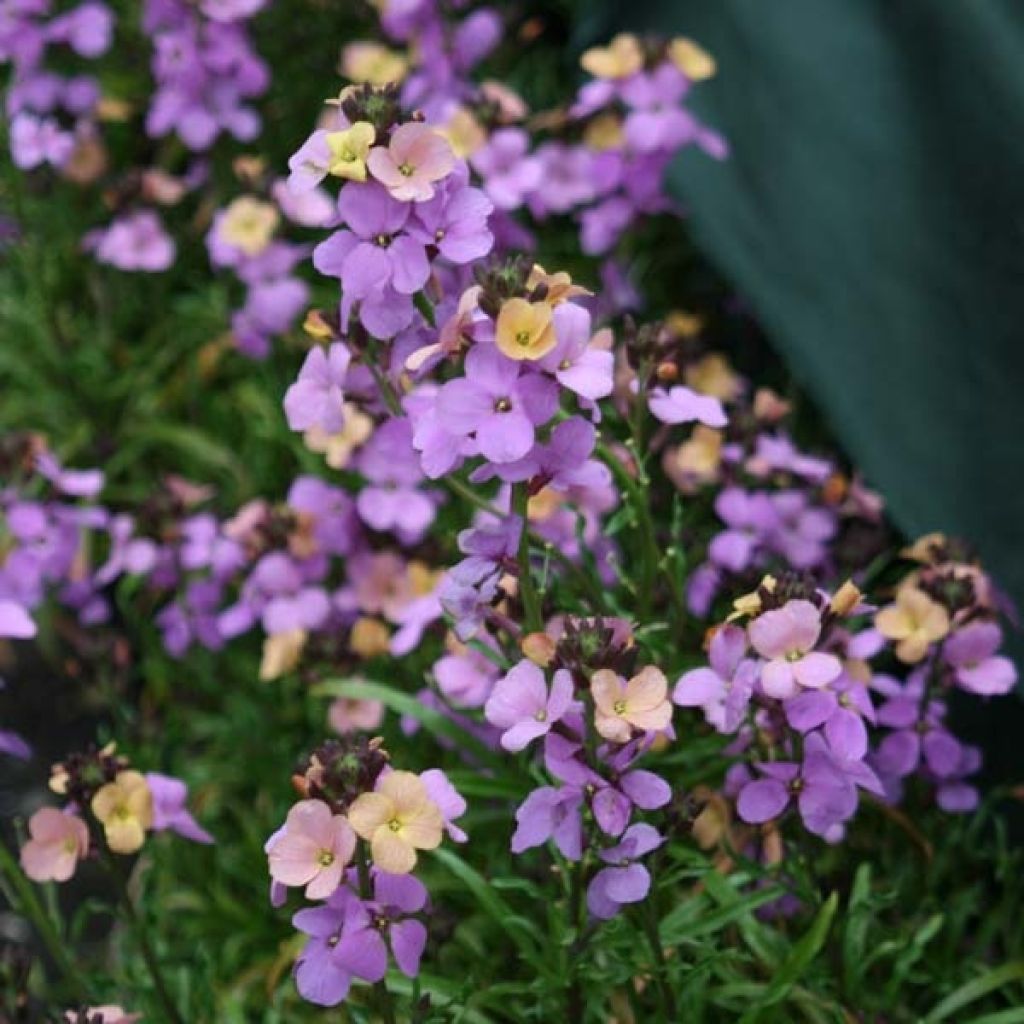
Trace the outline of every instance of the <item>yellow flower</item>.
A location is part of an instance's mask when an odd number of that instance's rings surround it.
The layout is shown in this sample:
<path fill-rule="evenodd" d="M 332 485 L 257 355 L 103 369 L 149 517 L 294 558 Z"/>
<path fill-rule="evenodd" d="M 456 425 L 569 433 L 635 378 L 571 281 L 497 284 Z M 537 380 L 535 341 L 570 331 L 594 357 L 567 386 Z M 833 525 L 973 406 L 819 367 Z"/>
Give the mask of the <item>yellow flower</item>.
<path fill-rule="evenodd" d="M 373 420 L 352 403 L 344 403 L 343 408 L 344 415 L 342 431 L 335 434 L 329 434 L 316 424 L 302 436 L 308 450 L 325 455 L 327 465 L 334 469 L 341 469 L 348 465 L 355 450 L 368 439 L 373 429 Z"/>
<path fill-rule="evenodd" d="M 653 731 L 666 729 L 671 720 L 672 706 L 667 697 L 667 679 L 657 667 L 647 666 L 627 682 L 615 672 L 608 669 L 600 669 L 591 676 L 590 687 L 595 705 L 595 727 L 602 737 L 620 743 L 629 742 L 633 729 Z"/>
<path fill-rule="evenodd" d="M 770 594 L 774 592 L 777 582 L 773 576 L 765 575 L 755 590 L 734 600 L 732 613 L 727 617 L 727 622 L 732 622 L 743 617 L 754 617 L 761 613 L 762 608 L 761 589 Z"/>
<path fill-rule="evenodd" d="M 565 301 L 580 296 L 588 296 L 594 293 L 583 287 L 573 284 L 570 275 L 566 272 L 562 271 L 551 274 L 547 273 L 544 267 L 538 264 L 533 264 L 525 286 L 532 291 L 542 284 L 548 289 L 544 300 L 548 305 L 554 307 Z"/>
<path fill-rule="evenodd" d="M 457 157 L 465 158 L 470 156 L 484 145 L 487 139 L 486 134 L 479 122 L 472 112 L 464 107 L 458 106 L 449 118 L 446 124 L 439 129 L 440 133 L 448 140 Z"/>
<path fill-rule="evenodd" d="M 267 635 L 264 640 L 259 676 L 260 681 L 271 681 L 295 669 L 298 665 L 308 637 L 307 631 L 300 627 L 280 633 Z"/>
<path fill-rule="evenodd" d="M 694 429 L 691 437 L 676 448 L 667 448 L 663 460 L 666 473 L 678 487 L 686 493 L 692 493 L 698 484 L 716 480 L 721 462 L 721 452 L 723 444 L 723 436 L 721 432 L 699 423 Z"/>
<path fill-rule="evenodd" d="M 367 121 L 357 121 L 347 130 L 327 134 L 326 140 L 332 156 L 327 170 L 331 175 L 363 183 L 367 177 L 366 160 L 370 148 L 375 140 L 375 127 Z"/>
<path fill-rule="evenodd" d="M 349 648 L 358 656 L 364 658 L 371 658 L 388 653 L 390 641 L 390 633 L 386 625 L 379 619 L 364 616 L 356 620 L 352 627 L 349 640 Z"/>
<path fill-rule="evenodd" d="M 523 298 L 515 297 L 504 303 L 500 310 L 496 325 L 495 343 L 498 349 L 510 359 L 533 361 L 541 359 L 555 347 L 557 341 L 553 323 L 551 306 L 544 302 L 532 303 Z"/>
<path fill-rule="evenodd" d="M 724 356 L 718 353 L 710 353 L 686 367 L 685 376 L 686 384 L 698 392 L 718 398 L 723 401 L 729 401 L 737 398 L 742 391 L 743 383 Z"/>
<path fill-rule="evenodd" d="M 153 817 L 152 795 L 144 776 L 137 771 L 127 770 L 118 773 L 113 781 L 100 788 L 91 801 L 92 812 L 104 827 L 106 842 L 111 851 L 122 854 L 131 854 L 140 849 L 145 839 L 145 830 L 151 826 Z"/>
<path fill-rule="evenodd" d="M 258 255 L 269 243 L 279 221 L 279 213 L 273 205 L 250 196 L 242 196 L 232 201 L 225 210 L 220 223 L 219 234 L 223 240 L 236 247 L 249 256 Z"/>
<path fill-rule="evenodd" d="M 950 619 L 947 610 L 916 587 L 904 586 L 897 593 L 895 603 L 880 610 L 875 617 L 875 626 L 883 636 L 896 641 L 895 653 L 899 659 L 909 664 L 914 664 L 922 660 L 931 644 L 943 638 L 950 630 Z"/>
<path fill-rule="evenodd" d="M 589 123 L 584 131 L 584 143 L 591 149 L 598 151 L 622 148 L 624 141 L 624 137 L 621 120 L 615 113 L 607 112 L 596 117 Z"/>
<path fill-rule="evenodd" d="M 416 864 L 418 849 L 431 850 L 441 843 L 443 820 L 441 809 L 429 798 L 425 785 L 417 775 L 406 771 L 393 771 L 382 779 L 376 792 L 361 794 L 349 807 L 348 820 L 357 835 L 370 842 L 373 861 L 377 868 L 388 873 L 403 874 L 410 872 Z"/>
<path fill-rule="evenodd" d="M 584 69 L 596 77 L 615 79 L 627 77 L 641 70 L 643 63 L 643 52 L 635 35 L 623 33 L 615 36 L 607 48 L 596 47 L 588 50 L 582 55 L 581 64 Z"/>
<path fill-rule="evenodd" d="M 668 47 L 668 57 L 687 78 L 694 82 L 706 80 L 714 76 L 718 67 L 712 56 L 694 41 L 684 37 L 677 37 L 671 41 Z"/>
<path fill-rule="evenodd" d="M 357 83 L 379 86 L 400 82 L 406 75 L 408 68 L 408 60 L 401 54 L 375 42 L 356 42 L 346 46 L 342 54 L 341 71 L 348 78 Z"/>

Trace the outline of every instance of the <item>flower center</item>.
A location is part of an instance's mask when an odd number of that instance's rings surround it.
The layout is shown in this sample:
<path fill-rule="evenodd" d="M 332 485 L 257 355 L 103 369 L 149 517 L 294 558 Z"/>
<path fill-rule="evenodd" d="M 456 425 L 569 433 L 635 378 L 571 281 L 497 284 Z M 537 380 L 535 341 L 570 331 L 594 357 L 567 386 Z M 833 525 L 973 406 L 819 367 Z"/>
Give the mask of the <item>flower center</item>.
<path fill-rule="evenodd" d="M 621 699 L 615 701 L 613 705 L 613 711 L 618 715 L 623 715 L 627 709 L 627 702 Z"/>
<path fill-rule="evenodd" d="M 509 412 L 512 407 L 511 401 L 506 397 L 498 399 L 495 403 L 494 408 L 495 412 Z"/>
<path fill-rule="evenodd" d="M 534 717 L 536 721 L 541 722 L 545 722 L 547 719 L 547 712 L 545 708 L 540 708 L 535 712 Z"/>
<path fill-rule="evenodd" d="M 382 248 L 387 248 L 390 244 L 392 236 L 382 233 L 375 235 L 374 240 L 375 244 Z"/>
<path fill-rule="evenodd" d="M 564 371 L 571 368 L 572 363 L 567 359 L 563 359 L 559 364 L 558 370 Z"/>
<path fill-rule="evenodd" d="M 415 168 L 407 162 L 399 165 L 398 168 L 399 172 L 404 176 L 409 177 L 414 173 Z"/>
<path fill-rule="evenodd" d="M 388 823 L 388 827 L 392 832 L 396 833 L 400 831 L 402 826 L 400 821 L 396 818 L 392 818 Z"/>
<path fill-rule="evenodd" d="M 329 850 L 323 849 L 319 851 L 317 858 L 317 862 L 320 866 L 325 868 L 330 866 L 335 860 L 334 854 Z"/>
<path fill-rule="evenodd" d="M 793 650 L 786 653 L 785 658 L 789 663 L 794 663 L 800 660 L 803 654 L 798 650 Z"/>
<path fill-rule="evenodd" d="M 435 232 L 435 241 L 439 242 L 445 238 L 446 234 L 444 230 L 439 228 Z"/>
<path fill-rule="evenodd" d="M 531 335 L 529 331 L 521 330 L 515 333 L 514 338 L 515 342 L 521 346 L 525 347 L 529 346 L 531 339 Z"/>

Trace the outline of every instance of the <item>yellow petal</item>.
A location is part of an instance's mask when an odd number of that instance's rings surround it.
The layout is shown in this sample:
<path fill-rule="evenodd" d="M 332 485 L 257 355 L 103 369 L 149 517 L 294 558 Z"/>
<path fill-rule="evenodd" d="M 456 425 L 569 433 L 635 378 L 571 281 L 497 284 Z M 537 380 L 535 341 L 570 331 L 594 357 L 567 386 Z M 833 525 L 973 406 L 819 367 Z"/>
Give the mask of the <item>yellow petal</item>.
<path fill-rule="evenodd" d="M 713 77 L 718 67 L 713 57 L 691 39 L 679 37 L 671 41 L 668 48 L 668 54 L 673 63 L 693 82 L 702 81 Z"/>
<path fill-rule="evenodd" d="M 105 825 L 105 835 L 108 846 L 113 852 L 126 855 L 134 853 L 142 847 L 145 839 L 145 831 L 140 821 L 131 817 L 113 819 Z"/>
<path fill-rule="evenodd" d="M 640 713 L 654 709 L 666 701 L 668 685 L 666 677 L 661 670 L 653 666 L 647 666 L 627 683 L 624 696 L 629 713 Z"/>
<path fill-rule="evenodd" d="M 443 817 L 439 807 L 430 800 L 420 807 L 414 817 L 402 820 L 402 825 L 399 835 L 414 847 L 420 849 L 433 849 L 440 845 L 442 837 Z"/>
<path fill-rule="evenodd" d="M 416 774 L 406 771 L 393 771 L 384 777 L 379 786 L 379 792 L 387 797 L 392 802 L 396 816 L 404 822 L 407 817 L 414 816 L 422 806 L 430 802 L 425 785 Z"/>

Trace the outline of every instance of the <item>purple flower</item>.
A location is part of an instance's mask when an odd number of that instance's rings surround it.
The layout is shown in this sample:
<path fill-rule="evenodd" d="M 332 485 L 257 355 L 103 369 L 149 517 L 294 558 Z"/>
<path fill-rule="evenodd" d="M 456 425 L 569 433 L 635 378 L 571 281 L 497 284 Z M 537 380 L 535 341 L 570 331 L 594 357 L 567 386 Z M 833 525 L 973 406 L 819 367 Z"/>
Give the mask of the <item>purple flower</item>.
<path fill-rule="evenodd" d="M 368 912 L 359 899 L 344 885 L 334 892 L 323 906 L 304 909 L 293 915 L 292 922 L 295 928 L 310 937 L 296 963 L 295 972 L 296 987 L 303 998 L 319 1006 L 336 1006 L 346 998 L 354 976 L 373 982 L 380 980 L 386 972 L 386 951 L 379 931 L 368 931 L 370 919 Z"/>
<path fill-rule="evenodd" d="M 850 760 L 860 760 L 867 754 L 868 738 L 864 720 L 875 722 L 875 715 L 867 687 L 843 675 L 827 689 L 806 690 L 785 701 L 784 710 L 788 723 L 802 734 L 821 727 L 831 749 L 840 756 Z"/>
<path fill-rule="evenodd" d="M 68 161 L 74 149 L 75 141 L 73 134 L 61 129 L 53 118 L 39 118 L 25 111 L 14 116 L 10 125 L 10 144 L 13 163 L 20 169 L 28 170 L 47 163 L 60 168 Z"/>
<path fill-rule="evenodd" d="M 284 406 L 290 429 L 297 431 L 305 431 L 316 425 L 329 434 L 339 433 L 344 424 L 344 395 L 343 388 L 351 357 L 348 348 L 340 342 L 331 344 L 326 350 L 319 346 L 311 349 L 304 362 L 297 379 L 287 390 L 284 400 Z"/>
<path fill-rule="evenodd" d="M 412 209 L 411 204 L 397 200 L 380 184 L 348 182 L 341 191 L 338 201 L 339 212 L 347 227 L 334 233 L 314 249 L 314 264 L 319 273 L 339 278 L 343 288 L 342 317 L 344 326 L 354 305 L 358 302 L 360 322 L 375 336 L 388 339 L 410 324 L 413 312 L 411 296 L 423 287 L 429 276 L 430 269 L 424 244 L 405 231 Z"/>
<path fill-rule="evenodd" d="M 714 428 L 724 427 L 728 421 L 721 403 L 717 398 L 699 393 L 685 386 L 677 385 L 667 391 L 662 388 L 654 388 L 647 399 L 651 413 L 662 422 L 669 424 L 678 424 L 696 421 Z"/>
<path fill-rule="evenodd" d="M 842 670 L 842 665 L 836 655 L 812 650 L 821 633 L 821 615 L 817 608 L 808 600 L 790 600 L 781 608 L 765 612 L 752 621 L 748 627 L 748 634 L 753 647 L 767 662 L 761 669 L 761 685 L 767 695 L 781 699 L 789 698 L 798 692 L 798 687 L 819 689 L 837 678 Z"/>
<path fill-rule="evenodd" d="M 745 491 L 738 487 L 728 487 L 721 491 L 715 501 L 715 513 L 730 528 L 716 535 L 711 542 L 708 553 L 711 560 L 717 565 L 735 572 L 741 572 L 751 564 L 759 544 L 763 544 L 777 527 L 778 517 L 769 496 L 762 493 Z"/>
<path fill-rule="evenodd" d="M 168 829 L 186 838 L 200 843 L 209 844 L 214 842 L 213 837 L 201 828 L 186 808 L 187 788 L 183 781 L 175 777 L 150 772 L 146 774 L 146 780 L 153 797 L 153 815 L 152 828 L 156 831 Z"/>
<path fill-rule="evenodd" d="M 756 663 L 746 657 L 747 641 L 744 631 L 737 626 L 727 625 L 716 631 L 710 643 L 709 652 L 710 667 L 702 667 L 688 671 L 676 683 L 672 696 L 673 703 L 686 707 L 701 707 L 708 723 L 721 733 L 734 733 L 745 717 L 757 675 Z"/>
<path fill-rule="evenodd" d="M 416 204 L 414 215 L 408 226 L 409 236 L 425 245 L 435 245 L 443 257 L 456 264 L 466 264 L 486 256 L 493 248 L 494 238 L 488 227 L 488 217 L 495 207 L 483 192 L 468 185 L 468 172 L 464 164 L 460 163 L 452 174 L 436 190 L 433 198 Z"/>
<path fill-rule="evenodd" d="M 592 880 L 587 891 L 587 905 L 592 915 L 600 919 L 615 917 L 622 905 L 643 901 L 649 892 L 651 880 L 648 870 L 641 864 L 637 863 L 638 859 L 662 845 L 665 840 L 652 825 L 637 822 L 627 829 L 619 843 L 600 852 L 599 857 L 609 866 L 601 869 Z"/>
<path fill-rule="evenodd" d="M 157 214 L 150 210 L 140 210 L 117 218 L 106 228 L 89 234 L 83 244 L 94 252 L 96 259 L 124 271 L 160 272 L 169 268 L 174 262 L 176 255 L 176 244 L 166 232 Z"/>
<path fill-rule="evenodd" d="M 554 673 L 549 694 L 543 671 L 531 661 L 523 659 L 496 683 L 484 709 L 487 721 L 505 730 L 500 739 L 502 747 L 513 752 L 521 751 L 534 740 L 547 734 L 555 723 L 562 719 L 571 705 L 573 696 L 573 681 L 568 671 L 561 669 Z"/>
<path fill-rule="evenodd" d="M 357 467 L 367 480 L 357 496 L 356 505 L 360 518 L 369 526 L 378 531 L 394 531 L 404 544 L 412 544 L 419 540 L 433 521 L 436 513 L 434 501 L 417 486 L 423 478 L 416 452 L 412 445 L 413 430 L 409 418 L 393 418 L 380 425 L 358 454 Z"/>
<path fill-rule="evenodd" d="M 943 647 L 943 656 L 953 669 L 956 682 L 966 691 L 985 696 L 1008 694 L 1017 682 L 1016 668 L 1009 659 L 996 654 L 1002 642 L 1002 634 L 998 625 L 992 622 L 973 622 L 957 630 L 948 637 Z"/>
<path fill-rule="evenodd" d="M 573 303 L 563 303 L 555 309 L 552 317 L 557 339 L 556 347 L 538 363 L 541 367 L 551 373 L 562 386 L 589 401 L 594 401 L 612 394 L 614 357 L 610 350 L 597 348 L 591 345 L 591 316 L 585 309 Z"/>
<path fill-rule="evenodd" d="M 32 638 L 36 635 L 37 627 L 25 608 L 19 603 L 11 599 L 2 598 L 0 602 L 0 637 L 22 639 Z"/>
<path fill-rule="evenodd" d="M 574 786 L 542 787 L 531 792 L 516 811 L 517 827 L 511 841 L 511 852 L 518 854 L 528 849 L 541 845 L 551 839 L 566 859 L 577 861 L 581 858 L 583 841 L 581 810 L 583 802 L 583 790 Z"/>
<path fill-rule="evenodd" d="M 550 379 L 531 372 L 521 373 L 520 364 L 505 357 L 492 345 L 479 344 L 471 349 L 465 360 L 465 376 L 445 383 L 437 394 L 437 416 L 440 426 L 456 437 L 473 435 L 483 456 L 495 463 L 513 462 L 527 454 L 535 442 L 535 427 L 547 422 L 556 413 L 558 402 L 557 386 Z"/>
<path fill-rule="evenodd" d="M 524 130 L 516 128 L 502 128 L 492 134 L 486 145 L 477 150 L 470 158 L 474 168 L 483 179 L 485 192 L 497 208 L 503 210 L 514 210 L 522 205 L 525 197 L 541 184 L 543 169 L 541 163 L 534 157 L 527 156 L 529 137 Z"/>
<path fill-rule="evenodd" d="M 430 798 L 441 810 L 444 821 L 445 831 L 452 840 L 459 843 L 467 842 L 468 837 L 464 831 L 454 823 L 454 819 L 461 817 L 467 811 L 467 802 L 458 792 L 445 773 L 439 769 L 430 769 L 419 774 Z"/>

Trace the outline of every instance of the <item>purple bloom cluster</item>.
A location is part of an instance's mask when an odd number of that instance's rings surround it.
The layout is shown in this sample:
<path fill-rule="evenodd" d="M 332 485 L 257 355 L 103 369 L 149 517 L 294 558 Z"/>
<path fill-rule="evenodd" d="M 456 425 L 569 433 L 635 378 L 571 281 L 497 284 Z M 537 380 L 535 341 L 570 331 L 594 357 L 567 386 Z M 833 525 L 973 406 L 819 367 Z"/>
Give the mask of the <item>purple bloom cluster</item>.
<path fill-rule="evenodd" d="M 180 0 L 146 0 L 142 25 L 153 41 L 152 69 L 156 85 L 146 120 L 146 131 L 157 139 L 173 132 L 193 151 L 207 150 L 223 131 L 244 143 L 255 139 L 261 127 L 260 117 L 248 102 L 266 92 L 270 74 L 264 62 L 252 50 L 244 21 L 265 4 L 256 0 L 205 0 L 197 6 Z"/>
<path fill-rule="evenodd" d="M 106 52 L 111 43 L 114 21 L 110 8 L 98 0 L 87 0 L 56 15 L 49 0 L 9 0 L 0 14 L 0 63 L 11 63 L 13 72 L 5 94 L 6 113 L 10 121 L 10 147 L 14 165 L 26 170 L 48 164 L 59 169 L 68 163 L 80 143 L 96 135 L 94 115 L 101 94 L 97 80 L 88 74 L 64 75 L 45 66 L 52 48 L 67 47 L 80 57 L 94 59 Z"/>

